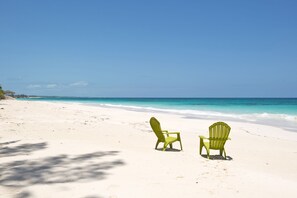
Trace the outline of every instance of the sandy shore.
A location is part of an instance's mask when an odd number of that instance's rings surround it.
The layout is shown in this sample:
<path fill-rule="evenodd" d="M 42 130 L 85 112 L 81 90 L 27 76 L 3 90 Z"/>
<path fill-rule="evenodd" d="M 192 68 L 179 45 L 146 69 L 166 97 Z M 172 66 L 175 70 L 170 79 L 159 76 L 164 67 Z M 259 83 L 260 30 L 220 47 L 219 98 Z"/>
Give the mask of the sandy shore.
<path fill-rule="evenodd" d="M 237 122 L 227 122 L 232 128 L 230 135 L 232 139 L 226 145 L 228 160 L 223 160 L 217 156 L 213 156 L 212 161 L 198 155 L 199 143 L 199 135 L 208 136 L 208 128 L 215 120 L 186 119 L 178 115 L 161 113 L 129 111 L 122 109 L 59 103 L 16 101 L 0 101 L 0 197 L 20 197 L 31 198 L 64 197 L 79 198 L 124 197 L 128 198 L 139 197 L 174 197 L 257 197 L 297 197 L 297 133 L 286 131 L 280 128 L 256 124 Z M 179 143 L 173 145 L 177 150 L 163 152 L 154 149 L 156 138 L 149 125 L 150 116 L 155 116 L 162 123 L 162 128 L 171 131 L 180 131 L 184 150 L 179 152 Z M 216 151 L 210 151 L 214 155 L 219 153 Z"/>

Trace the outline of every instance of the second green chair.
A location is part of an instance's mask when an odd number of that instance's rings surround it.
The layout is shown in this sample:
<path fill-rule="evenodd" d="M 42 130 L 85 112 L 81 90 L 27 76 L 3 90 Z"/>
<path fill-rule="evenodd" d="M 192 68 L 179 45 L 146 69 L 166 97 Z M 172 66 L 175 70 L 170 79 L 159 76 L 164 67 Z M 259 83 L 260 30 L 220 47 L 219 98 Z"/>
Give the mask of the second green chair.
<path fill-rule="evenodd" d="M 200 156 L 202 152 L 202 149 L 204 146 L 207 152 L 207 156 L 209 159 L 210 149 L 216 150 L 219 150 L 221 156 L 224 152 L 224 157 L 226 160 L 226 152 L 224 146 L 227 140 L 232 140 L 229 138 L 228 137 L 231 129 L 230 126 L 223 122 L 216 122 L 209 127 L 209 138 L 207 138 L 203 136 L 199 136 L 200 138 Z"/>

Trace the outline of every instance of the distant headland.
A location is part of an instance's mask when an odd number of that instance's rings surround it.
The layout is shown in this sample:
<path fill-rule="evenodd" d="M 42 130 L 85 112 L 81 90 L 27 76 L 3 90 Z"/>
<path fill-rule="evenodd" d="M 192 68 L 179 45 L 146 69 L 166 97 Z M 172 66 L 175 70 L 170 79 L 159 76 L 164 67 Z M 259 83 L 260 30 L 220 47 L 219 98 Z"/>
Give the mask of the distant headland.
<path fill-rule="evenodd" d="M 1 84 L 0 87 L 0 100 L 7 99 L 11 99 L 22 98 L 26 98 L 33 97 L 28 95 L 22 94 L 17 94 L 13 91 L 9 90 L 3 90 Z"/>

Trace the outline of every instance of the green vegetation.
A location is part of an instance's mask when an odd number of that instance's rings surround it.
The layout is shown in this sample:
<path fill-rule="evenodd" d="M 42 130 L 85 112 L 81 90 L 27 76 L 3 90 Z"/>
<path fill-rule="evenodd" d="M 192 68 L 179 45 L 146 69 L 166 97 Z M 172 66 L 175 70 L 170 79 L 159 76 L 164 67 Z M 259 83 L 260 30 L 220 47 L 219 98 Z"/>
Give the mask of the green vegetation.
<path fill-rule="evenodd" d="M 0 84 L 0 99 L 5 99 L 4 92 L 2 89 L 2 86 Z"/>
<path fill-rule="evenodd" d="M 17 94 L 13 91 L 9 90 L 3 90 L 1 84 L 0 87 L 0 100 L 2 99 L 6 99 L 21 98 L 26 98 L 29 96 L 22 94 Z"/>

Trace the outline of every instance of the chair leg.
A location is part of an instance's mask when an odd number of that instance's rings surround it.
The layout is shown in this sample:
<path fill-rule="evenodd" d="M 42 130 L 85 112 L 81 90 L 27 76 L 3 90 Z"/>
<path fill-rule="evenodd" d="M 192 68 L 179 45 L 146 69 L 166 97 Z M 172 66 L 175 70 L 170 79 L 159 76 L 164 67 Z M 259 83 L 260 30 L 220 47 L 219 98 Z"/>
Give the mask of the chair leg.
<path fill-rule="evenodd" d="M 173 147 L 172 142 L 170 145 L 171 150 Z"/>
<path fill-rule="evenodd" d="M 224 158 L 226 159 L 226 154 L 225 149 L 223 150 L 224 154 Z"/>
<path fill-rule="evenodd" d="M 200 152 L 199 150 L 201 156 L 202 153 L 203 143 L 203 142 L 204 141 L 200 140 Z"/>
<path fill-rule="evenodd" d="M 159 140 L 156 142 L 155 149 L 157 149 L 159 142 L 160 144 Z"/>
<path fill-rule="evenodd" d="M 203 142 L 203 141 L 200 137 L 200 151 L 199 151 L 201 156 L 202 153 L 202 149 L 204 145 Z M 205 149 L 206 149 L 206 148 L 205 147 Z"/>
<path fill-rule="evenodd" d="M 209 160 L 209 157 L 210 153 L 208 149 L 206 149 L 207 153 L 207 157 Z"/>
<path fill-rule="evenodd" d="M 161 151 L 165 151 L 167 146 L 168 146 L 168 143 L 164 143 L 163 150 Z"/>
<path fill-rule="evenodd" d="M 223 149 L 220 150 L 220 154 L 222 157 L 223 151 Z"/>
<path fill-rule="evenodd" d="M 179 141 L 180 143 L 181 150 L 183 150 L 181 140 Z"/>

